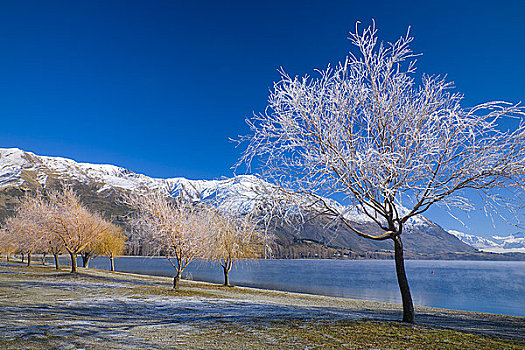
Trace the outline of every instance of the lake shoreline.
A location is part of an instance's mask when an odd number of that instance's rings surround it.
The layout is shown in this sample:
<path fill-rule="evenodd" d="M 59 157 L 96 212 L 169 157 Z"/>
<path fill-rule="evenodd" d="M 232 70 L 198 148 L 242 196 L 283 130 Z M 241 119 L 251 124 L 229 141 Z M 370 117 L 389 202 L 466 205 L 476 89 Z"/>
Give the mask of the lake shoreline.
<path fill-rule="evenodd" d="M 16 342 L 32 336 L 36 329 L 43 330 L 38 336 L 47 338 L 49 334 L 67 339 L 73 337 L 76 342 L 82 342 L 87 329 L 98 337 L 107 329 L 122 329 L 117 332 L 122 339 L 129 336 L 129 331 L 121 331 L 126 327 L 137 330 L 142 329 L 138 337 L 144 339 L 143 323 L 152 323 L 159 327 L 172 327 L 191 324 L 193 331 L 176 330 L 187 337 L 227 324 L 236 335 L 240 331 L 235 324 L 244 327 L 259 327 L 263 323 L 262 333 L 270 324 L 278 330 L 290 322 L 310 325 L 325 324 L 334 328 L 340 323 L 371 321 L 381 325 L 395 323 L 401 319 L 401 306 L 396 304 L 242 287 L 229 288 L 205 282 L 183 280 L 181 290 L 175 293 L 171 288 L 172 278 L 80 268 L 78 274 L 69 274 L 66 269 L 57 272 L 51 267 L 38 266 L 27 268 L 18 263 L 7 263 L 3 260 L 0 264 L 0 290 L 3 309 L 8 311 L 1 316 L 0 339 Z M 525 348 L 525 318 L 521 317 L 422 307 L 416 307 L 416 327 L 430 327 L 439 333 L 452 330 L 512 340 L 519 348 Z M 65 321 L 69 322 L 71 329 L 58 326 Z M 119 323 L 132 323 L 134 326 L 118 327 Z M 141 310 L 139 319 L 135 319 Z M 15 320 L 24 319 L 23 323 Z"/>
<path fill-rule="evenodd" d="M 431 255 L 406 254 L 405 260 L 431 260 L 429 261 L 438 260 L 436 261 L 445 260 L 472 261 L 525 261 L 525 253 L 517 252 L 498 253 L 488 252 L 481 252 L 477 253 L 453 253 L 429 256 Z M 312 257 L 294 258 L 296 259 L 286 258 L 271 258 L 266 260 L 394 260 L 393 252 L 389 256 L 365 257 L 351 258 L 331 257 L 322 258 Z M 141 258 L 158 257 L 162 257 L 159 256 L 127 255 L 119 257 L 137 257 Z"/>
<path fill-rule="evenodd" d="M 525 293 L 524 277 L 523 272 L 525 268 L 524 262 L 477 261 L 408 260 L 405 265 L 415 305 L 461 310 L 520 316 L 525 317 L 525 305 L 519 302 Z M 237 285 L 266 289 L 384 302 L 401 303 L 398 285 L 395 276 L 395 267 L 393 261 L 381 260 L 299 260 L 273 259 L 269 260 L 248 261 L 236 263 L 230 274 L 230 282 Z M 173 277 L 174 268 L 163 257 L 121 257 L 114 262 L 118 271 Z M 215 262 L 195 261 L 190 264 L 183 274 L 183 278 L 222 284 L 224 279 L 222 269 Z M 100 257 L 90 262 L 90 267 L 109 269 L 108 258 Z"/>

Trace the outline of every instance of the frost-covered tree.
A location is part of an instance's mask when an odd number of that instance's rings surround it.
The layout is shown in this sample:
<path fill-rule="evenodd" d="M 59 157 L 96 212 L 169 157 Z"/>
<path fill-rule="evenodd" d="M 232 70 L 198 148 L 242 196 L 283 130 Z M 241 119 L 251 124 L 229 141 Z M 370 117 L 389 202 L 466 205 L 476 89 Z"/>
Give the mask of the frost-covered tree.
<path fill-rule="evenodd" d="M 91 211 L 83 205 L 78 196 L 72 188 L 66 188 L 62 191 L 53 192 L 49 195 L 50 217 L 50 221 L 51 229 L 54 234 L 56 239 L 62 243 L 65 250 L 69 253 L 71 260 L 71 273 L 77 272 L 77 262 L 76 255 L 82 252 L 84 249 L 104 235 L 108 228 L 107 222 L 97 213 Z"/>
<path fill-rule="evenodd" d="M 223 213 L 233 213 L 247 215 L 251 221 L 255 221 L 258 228 L 262 229 L 264 250 L 263 259 L 272 257 L 272 246 L 275 240 L 272 230 L 279 221 L 283 217 L 283 213 L 289 210 L 289 201 L 282 196 L 282 189 L 276 186 L 271 185 L 255 176 L 249 175 L 242 175 L 224 181 L 226 190 L 216 189 L 211 200 L 206 200 L 207 204 Z M 281 196 L 283 200 L 278 200 Z M 272 198 L 271 202 L 267 198 Z"/>
<path fill-rule="evenodd" d="M 138 193 L 132 194 L 123 200 L 137 211 L 133 223 L 137 233 L 142 235 L 141 239 L 148 241 L 155 253 L 164 255 L 176 271 L 173 282 L 173 288 L 177 290 L 184 270 L 191 262 L 198 258 L 203 258 L 207 240 L 206 234 L 209 224 L 206 210 L 199 210 L 198 205 L 185 201 L 182 197 L 175 199 L 158 192 L 145 195 Z"/>
<path fill-rule="evenodd" d="M 229 212 L 222 212 L 214 208 L 209 208 L 210 221 L 211 225 L 209 226 L 210 234 L 210 243 L 207 252 L 209 258 L 217 260 L 223 269 L 225 286 L 230 286 L 229 275 L 234 263 L 241 259 L 255 259 L 261 256 L 263 250 L 264 238 L 264 232 L 259 227 L 256 221 L 249 215 L 233 214 Z"/>
<path fill-rule="evenodd" d="M 53 255 L 55 263 L 55 269 L 58 270 L 60 269 L 59 256 L 61 254 L 64 252 L 64 246 L 62 240 L 58 239 L 55 233 L 49 230 L 43 238 L 42 243 L 42 248 L 43 252 L 49 253 Z"/>
<path fill-rule="evenodd" d="M 31 266 L 31 254 L 42 249 L 43 241 L 48 232 L 46 203 L 42 199 L 40 194 L 34 195 L 27 194 L 21 199 L 20 204 L 16 211 L 16 215 L 7 219 L 6 224 L 6 230 L 15 246 L 18 251 L 22 254 L 26 254 L 27 258 L 27 266 Z"/>
<path fill-rule="evenodd" d="M 110 271 L 114 271 L 114 258 L 119 256 L 124 252 L 125 244 L 127 237 L 123 232 L 121 227 L 115 225 L 108 222 L 108 228 L 105 233 L 94 245 L 94 249 L 100 254 L 107 256 L 110 260 Z"/>
<path fill-rule="evenodd" d="M 408 34 L 393 43 L 379 43 L 375 24 L 362 30 L 357 26 L 349 38 L 358 50 L 335 67 L 317 71 L 317 77 L 292 77 L 282 71 L 281 80 L 274 84 L 266 112 L 248 120 L 253 134 L 242 138 L 249 143 L 241 159 L 250 166 L 256 160 L 266 178 L 294 193 L 310 199 L 309 209 L 330 215 L 360 236 L 371 240 L 392 240 L 394 247 L 397 278 L 402 297 L 404 322 L 414 322 L 414 309 L 405 270 L 401 237 L 408 220 L 424 212 L 434 204 L 441 204 L 445 208 L 473 209 L 473 205 L 468 196 L 469 191 L 476 192 L 491 205 L 497 202 L 497 189 L 522 186 L 525 179 L 525 128 L 523 120 L 524 110 L 517 105 L 501 102 L 488 102 L 467 109 L 461 105 L 462 95 L 452 91 L 452 85 L 442 77 L 424 75 L 419 83 L 413 77 L 417 63 L 409 46 L 413 39 Z M 376 223 L 382 233 L 375 235 L 363 232 L 353 225 L 345 211 L 348 207 L 334 205 L 323 197 L 344 200 Z"/>
<path fill-rule="evenodd" d="M 88 268 L 90 260 L 98 256 L 103 255 L 107 256 L 110 260 L 110 270 L 114 272 L 114 257 L 122 254 L 126 238 L 122 232 L 122 228 L 110 222 L 99 216 L 95 217 L 98 222 L 99 229 L 102 233 L 90 242 L 80 253 L 81 257 L 82 257 L 83 267 Z"/>
<path fill-rule="evenodd" d="M 14 241 L 13 243 L 13 237 L 10 235 L 5 227 L 1 227 L 0 230 L 0 252 L 6 254 L 6 260 L 10 262 L 10 255 L 16 251 L 16 246 Z"/>
<path fill-rule="evenodd" d="M 92 241 L 92 242 L 88 244 L 85 248 L 80 251 L 80 255 L 82 259 L 82 266 L 85 268 L 89 268 L 89 263 L 91 259 L 95 258 L 99 255 L 99 251 L 96 247 L 97 242 L 98 244 L 98 240 L 102 238 L 103 237 L 98 237 L 97 241 Z"/>

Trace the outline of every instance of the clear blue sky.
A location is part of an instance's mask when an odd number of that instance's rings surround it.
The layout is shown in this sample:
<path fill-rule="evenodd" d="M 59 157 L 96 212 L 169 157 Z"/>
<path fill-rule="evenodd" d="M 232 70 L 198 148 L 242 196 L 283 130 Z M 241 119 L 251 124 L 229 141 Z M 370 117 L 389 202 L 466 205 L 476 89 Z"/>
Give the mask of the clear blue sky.
<path fill-rule="evenodd" d="M 382 39 L 390 41 L 404 34 L 410 24 L 415 40 L 411 48 L 424 54 L 419 58 L 418 73 L 447 74 L 465 96 L 465 106 L 489 100 L 525 101 L 525 5 L 520 1 L 289 1 L 285 0 L 245 1 L 94 1 L 18 1 L 0 2 L 0 147 L 16 147 L 43 155 L 62 156 L 85 162 L 116 164 L 155 177 L 215 178 L 232 175 L 231 167 L 241 152 L 227 139 L 249 131 L 243 119 L 264 110 L 269 89 L 279 77 L 277 69 L 281 66 L 292 75 L 303 75 L 342 59 L 351 48 L 346 36 L 358 20 L 367 25 L 374 17 Z"/>

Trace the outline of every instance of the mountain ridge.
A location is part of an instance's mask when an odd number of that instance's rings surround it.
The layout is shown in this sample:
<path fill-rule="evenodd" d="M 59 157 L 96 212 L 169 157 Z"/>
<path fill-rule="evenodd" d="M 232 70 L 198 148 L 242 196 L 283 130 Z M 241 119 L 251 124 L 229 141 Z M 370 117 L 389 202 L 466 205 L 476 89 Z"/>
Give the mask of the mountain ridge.
<path fill-rule="evenodd" d="M 5 217 L 13 213 L 18 198 L 24 191 L 44 187 L 55 187 L 64 182 L 73 185 L 87 205 L 115 216 L 122 215 L 125 209 L 115 200 L 122 191 L 144 191 L 161 189 L 167 191 L 173 196 L 184 194 L 194 200 L 208 199 L 220 195 L 227 198 L 239 209 L 255 197 L 256 186 L 272 186 L 253 175 L 241 175 L 220 180 L 191 180 L 180 177 L 162 179 L 139 174 L 125 168 L 109 164 L 80 163 L 70 159 L 59 157 L 41 156 L 15 148 L 0 148 L 0 218 Z M 274 223 L 274 232 L 276 239 L 273 256 L 282 257 L 316 257 L 391 258 L 394 252 L 391 242 L 367 240 L 359 237 L 345 226 L 332 227 L 326 224 L 327 217 L 316 222 L 304 225 L 299 228 Z M 413 219 L 403 235 L 406 258 L 464 258 L 470 256 L 477 258 L 478 250 L 462 241 L 422 215 Z M 369 218 L 350 209 L 345 216 L 361 229 L 370 233 L 377 233 L 377 228 Z"/>

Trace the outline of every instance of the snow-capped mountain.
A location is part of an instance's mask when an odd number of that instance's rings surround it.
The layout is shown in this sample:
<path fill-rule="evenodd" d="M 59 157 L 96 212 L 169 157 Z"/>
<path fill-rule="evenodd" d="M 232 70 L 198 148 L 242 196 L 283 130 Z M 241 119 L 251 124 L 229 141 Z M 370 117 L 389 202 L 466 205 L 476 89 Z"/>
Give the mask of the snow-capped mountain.
<path fill-rule="evenodd" d="M 41 156 L 15 148 L 0 149 L 0 189 L 8 187 L 23 187 L 35 182 L 44 187 L 54 180 L 68 183 L 73 181 L 87 185 L 93 185 L 97 187 L 97 191 L 100 195 L 117 189 L 133 191 L 139 191 L 164 190 L 174 196 L 182 195 L 193 200 L 210 199 L 218 197 L 234 210 L 245 210 L 254 205 L 258 198 L 274 190 L 274 186 L 252 175 L 243 175 L 221 180 L 191 180 L 181 177 L 164 179 L 149 177 L 115 165 L 103 164 L 80 163 L 70 159 L 58 157 Z M 335 207 L 350 220 L 362 224 L 373 223 L 372 219 L 350 206 L 344 207 L 334 201 L 327 200 L 331 206 Z M 421 215 L 412 218 L 405 224 L 405 228 L 425 227 L 433 223 Z M 400 210 L 406 211 L 405 207 Z"/>
<path fill-rule="evenodd" d="M 521 252 L 525 253 L 525 233 L 516 233 L 511 235 L 505 236 L 491 236 L 492 240 L 498 244 L 506 251 L 512 251 Z"/>
<path fill-rule="evenodd" d="M 73 160 L 59 157 L 38 156 L 30 152 L 26 152 L 16 148 L 9 148 L 0 150 L 0 189 L 10 187 L 22 187 L 36 181 L 45 188 L 52 180 L 63 181 L 67 183 L 72 182 L 98 186 L 98 193 L 102 193 L 116 189 L 135 191 L 154 190 L 164 190 L 175 196 L 181 193 L 195 200 L 208 198 L 215 195 L 218 191 L 222 193 L 228 192 L 242 194 L 250 196 L 250 190 L 257 186 L 270 186 L 252 175 L 242 175 L 232 179 L 216 180 L 189 180 L 181 177 L 164 179 L 149 177 L 115 165 L 103 164 L 80 163 Z"/>
<path fill-rule="evenodd" d="M 502 253 L 518 252 L 525 253 L 525 234 L 521 233 L 505 236 L 492 236 L 489 238 L 483 238 L 478 236 L 467 234 L 454 230 L 448 230 L 449 233 L 455 236 L 463 242 L 475 248 L 485 252 Z"/>

